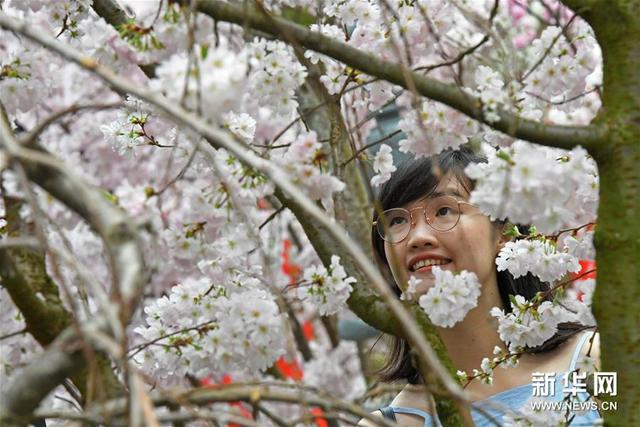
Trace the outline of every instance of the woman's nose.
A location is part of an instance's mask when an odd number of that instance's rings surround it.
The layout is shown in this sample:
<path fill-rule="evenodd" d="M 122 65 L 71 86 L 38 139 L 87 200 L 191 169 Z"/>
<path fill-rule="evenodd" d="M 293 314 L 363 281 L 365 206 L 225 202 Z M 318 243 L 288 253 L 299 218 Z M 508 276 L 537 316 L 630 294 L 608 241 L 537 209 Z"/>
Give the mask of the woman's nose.
<path fill-rule="evenodd" d="M 422 214 L 414 214 L 413 223 L 409 232 L 407 244 L 412 247 L 431 246 L 436 246 L 438 242 L 436 234 L 438 232 L 432 228 L 427 222 L 425 216 Z"/>

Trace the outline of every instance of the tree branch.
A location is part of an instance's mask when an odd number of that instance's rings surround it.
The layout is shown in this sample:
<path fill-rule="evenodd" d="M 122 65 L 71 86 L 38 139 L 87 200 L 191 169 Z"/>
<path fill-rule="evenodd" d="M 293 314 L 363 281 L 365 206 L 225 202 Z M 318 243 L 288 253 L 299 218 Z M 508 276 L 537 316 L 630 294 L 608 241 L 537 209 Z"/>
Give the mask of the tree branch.
<path fill-rule="evenodd" d="M 124 212 L 106 200 L 102 195 L 101 190 L 85 184 L 83 179 L 74 175 L 67 167 L 42 149 L 28 149 L 20 146 L 12 132 L 6 116 L 2 110 L 0 114 L 0 134 L 3 144 L 12 156 L 18 158 L 29 178 L 87 221 L 90 226 L 103 238 L 113 267 L 116 284 L 114 291 L 121 303 L 120 310 L 120 320 L 123 325 L 127 325 L 147 280 L 144 268 L 143 250 L 139 242 L 135 222 Z M 118 339 L 122 339 L 125 335 L 122 331 L 113 331 Z"/>
<path fill-rule="evenodd" d="M 32 335 L 41 346 L 46 347 L 51 344 L 60 333 L 72 324 L 71 314 L 65 308 L 60 298 L 58 288 L 46 271 L 44 255 L 38 241 L 36 248 L 14 247 L 0 247 L 0 274 L 4 286 L 16 306 L 23 316 L 26 326 L 25 331 Z M 100 389 L 105 399 L 121 395 L 124 389 L 112 369 L 109 359 L 102 355 L 97 355 L 93 367 L 97 368 L 97 376 L 101 381 Z M 29 233 L 30 224 L 24 224 L 18 213 L 22 203 L 4 195 L 3 200 L 5 205 L 7 226 L 7 233 L 12 236 L 9 240 L 21 239 L 20 235 Z M 84 364 L 80 364 L 81 369 L 70 376 L 81 394 L 81 401 L 91 400 L 86 381 L 91 373 Z"/>
<path fill-rule="evenodd" d="M 466 93 L 458 85 L 447 84 L 405 69 L 402 65 L 383 60 L 377 55 L 365 52 L 279 17 L 269 16 L 251 6 L 233 4 L 217 0 L 198 0 L 198 10 L 218 20 L 247 26 L 277 37 L 283 30 L 300 45 L 338 60 L 351 67 L 370 75 L 375 76 L 407 89 L 407 80 L 412 81 L 418 94 L 442 103 L 457 110 L 475 120 L 517 138 L 548 146 L 569 149 L 579 144 L 589 149 L 599 144 L 606 138 L 607 128 L 602 125 L 576 126 L 567 126 L 549 125 L 521 118 L 509 112 L 502 110 L 498 113 L 500 118 L 497 122 L 488 122 L 484 116 L 480 100 Z"/>
<path fill-rule="evenodd" d="M 394 425 L 388 421 L 373 416 L 357 404 L 337 399 L 323 393 L 316 392 L 304 387 L 285 383 L 281 384 L 235 384 L 219 386 L 212 388 L 202 388 L 170 396 L 166 393 L 158 392 L 151 393 L 151 400 L 155 406 L 170 406 L 176 403 L 183 405 L 187 403 L 199 406 L 217 402 L 233 402 L 242 401 L 254 404 L 265 401 L 272 402 L 297 403 L 310 407 L 320 407 L 326 410 L 335 410 L 373 421 L 379 426 L 390 427 Z M 118 399 L 95 407 L 86 415 L 91 419 L 100 418 L 103 413 L 115 418 L 124 415 L 126 408 L 126 402 L 122 399 Z"/>
<path fill-rule="evenodd" d="M 579 15 L 588 22 L 590 22 L 590 16 L 598 0 L 560 0 L 564 5 Z"/>
<path fill-rule="evenodd" d="M 82 344 L 72 328 L 68 328 L 60 334 L 45 352 L 38 357 L 18 374 L 13 377 L 0 402 L 0 425 L 7 427 L 21 427 L 27 424 L 33 418 L 32 414 L 45 397 L 68 377 L 72 377 L 81 367 L 85 366 L 84 356 L 81 350 Z"/>
<path fill-rule="evenodd" d="M 4 248 L 0 250 L 0 275 L 2 279 L 2 283 L 16 306 L 24 316 L 27 331 L 43 346 L 50 344 L 63 330 L 71 324 L 71 315 L 64 307 L 59 295 L 58 288 L 46 271 L 43 249 L 38 245 L 38 249 L 28 249 L 23 247 L 13 248 Z M 8 235 L 12 238 L 33 234 L 31 228 L 32 224 L 26 224 L 20 219 L 19 211 L 23 204 L 19 201 L 4 195 L 3 200 L 5 207 Z"/>
<path fill-rule="evenodd" d="M 119 319 L 108 323 L 111 328 L 104 328 L 125 346 L 126 340 L 125 329 L 142 293 L 146 279 L 142 250 L 134 223 L 123 211 L 110 204 L 101 194 L 99 190 L 84 183 L 82 179 L 73 175 L 66 166 L 42 149 L 28 149 L 20 145 L 13 133 L 4 108 L 0 103 L 0 142 L 13 161 L 17 161 L 29 178 L 86 220 L 89 225 L 100 234 L 104 241 L 109 255 L 115 282 L 113 298 L 119 302 Z M 29 416 L 45 396 L 65 378 L 82 370 L 85 366 L 83 354 L 75 349 L 65 355 L 59 348 L 46 353 L 51 362 L 48 366 L 42 367 L 31 364 L 20 374 L 15 377 L 0 406 L 0 418 L 19 422 Z M 33 259 L 34 255 L 22 250 L 15 258 L 20 260 L 29 259 L 29 263 L 20 275 L 11 259 L 1 259 L 3 279 L 14 287 L 12 298 L 26 316 L 27 325 L 37 323 L 33 329 L 34 337 L 50 342 L 71 321 L 69 313 L 63 308 L 61 302 L 57 306 L 62 314 L 56 313 L 52 315 L 46 311 L 49 307 L 44 306 L 42 310 L 34 310 L 33 303 L 39 304 L 37 293 L 26 285 L 34 282 L 44 284 L 48 293 L 57 297 L 57 288 L 46 273 L 43 254 L 36 254 L 40 259 Z M 98 358 L 97 364 L 100 370 L 112 374 L 104 377 L 108 380 L 104 387 L 110 395 L 113 388 L 118 392 L 122 390 L 113 373 L 108 359 Z M 83 381 L 78 381 L 77 387 L 83 389 Z M 29 318 L 35 314 L 41 315 L 36 320 Z M 110 319 L 110 313 L 104 313 L 106 319 Z M 20 307 L 23 303 L 29 306 Z"/>
<path fill-rule="evenodd" d="M 94 11 L 108 23 L 112 25 L 117 31 L 122 24 L 126 23 L 129 18 L 124 10 L 120 6 L 118 3 L 113 0 L 93 0 L 92 7 Z M 139 68 L 150 78 L 155 77 L 156 64 L 138 64 Z"/>

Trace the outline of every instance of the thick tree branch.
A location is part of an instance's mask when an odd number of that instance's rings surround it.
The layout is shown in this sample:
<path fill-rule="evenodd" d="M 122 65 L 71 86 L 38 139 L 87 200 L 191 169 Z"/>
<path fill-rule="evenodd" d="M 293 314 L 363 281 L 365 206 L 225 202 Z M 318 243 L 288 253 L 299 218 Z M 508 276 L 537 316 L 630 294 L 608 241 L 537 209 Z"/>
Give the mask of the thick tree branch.
<path fill-rule="evenodd" d="M 579 15 L 588 22 L 590 22 L 590 16 L 594 11 L 594 7 L 599 0 L 562 0 L 561 2 L 567 7 L 569 8 Z"/>
<path fill-rule="evenodd" d="M 0 273 L 3 285 L 24 317 L 27 330 L 41 345 L 45 346 L 49 344 L 67 327 L 71 324 L 71 315 L 64 307 L 59 295 L 58 288 L 46 272 L 43 249 L 7 248 L 0 251 Z M 5 218 L 7 222 L 7 234 L 13 238 L 33 234 L 31 224 L 26 224 L 19 218 L 19 211 L 24 203 L 6 196 L 2 198 L 5 206 Z"/>
<path fill-rule="evenodd" d="M 102 17 L 105 21 L 113 26 L 117 29 L 117 27 L 127 22 L 129 18 L 124 10 L 120 6 L 118 3 L 113 0 L 93 0 L 92 7 L 97 14 Z"/>
<path fill-rule="evenodd" d="M 126 23 L 129 18 L 124 10 L 120 6 L 118 3 L 113 0 L 93 0 L 92 7 L 94 11 L 108 23 L 112 25 L 117 30 L 122 24 Z M 153 78 L 155 75 L 156 64 L 143 64 L 138 66 L 149 78 Z"/>
<path fill-rule="evenodd" d="M 98 189 L 85 184 L 81 178 L 75 176 L 62 164 L 43 150 L 26 149 L 19 144 L 13 133 L 4 108 L 0 103 L 0 142 L 12 160 L 18 162 L 29 178 L 77 213 L 103 238 L 109 255 L 115 282 L 113 298 L 118 301 L 119 319 L 110 323 L 108 333 L 124 344 L 126 340 L 124 329 L 132 315 L 146 283 L 142 246 L 138 239 L 138 232 L 132 220 L 121 210 L 112 205 L 103 197 Z M 59 352 L 47 353 L 52 360 L 51 367 L 57 366 L 60 372 L 31 365 L 18 375 L 8 390 L 0 408 L 0 416 L 20 420 L 30 415 L 42 398 L 65 378 L 85 368 L 84 360 L 76 349 L 64 355 Z M 21 276 L 16 274 L 15 268 L 4 271 L 7 263 L 3 262 L 3 276 L 14 277 L 20 293 L 24 294 L 28 282 L 23 271 Z M 23 387 L 32 387 L 32 396 L 25 400 Z M 110 363 L 104 360 L 99 364 L 101 369 L 110 369 Z M 48 320 L 53 324 L 56 316 L 47 316 L 39 322 Z M 71 320 L 65 318 L 54 333 Z M 49 288 L 56 287 L 49 281 L 43 281 Z M 42 266 L 39 272 L 48 279 Z M 103 313 L 107 320 L 111 313 Z M 43 330 L 48 332 L 51 328 L 44 326 Z M 38 375 L 48 376 L 38 380 Z M 27 307 L 26 312 L 31 311 L 32 307 Z M 49 335 L 42 339 L 52 339 Z"/>
<path fill-rule="evenodd" d="M 380 426 L 391 427 L 395 424 L 371 415 L 358 404 L 334 398 L 325 394 L 314 391 L 307 387 L 301 387 L 289 383 L 271 384 L 234 384 L 209 388 L 202 388 L 181 393 L 169 394 L 165 392 L 151 392 L 150 397 L 155 407 L 164 406 L 171 407 L 177 404 L 187 407 L 185 412 L 189 412 L 189 405 L 202 406 L 218 402 L 233 402 L 242 401 L 253 404 L 261 402 L 272 402 L 295 403 L 311 407 L 320 407 L 327 411 L 337 411 L 373 421 Z M 115 422 L 126 413 L 126 401 L 122 399 L 118 399 L 96 406 L 84 415 L 90 420 L 99 420 L 108 415 Z M 43 412 L 36 415 L 44 415 Z"/>
<path fill-rule="evenodd" d="M 342 226 L 331 221 L 319 207 L 291 181 L 287 174 L 275 164 L 259 157 L 227 134 L 160 95 L 120 77 L 91 58 L 85 56 L 68 46 L 30 27 L 24 22 L 0 13 L 0 26 L 21 34 L 83 67 L 97 75 L 115 89 L 122 92 L 127 92 L 153 105 L 177 123 L 186 126 L 204 137 L 210 145 L 201 142 L 198 148 L 206 152 L 216 148 L 225 148 L 247 166 L 263 173 L 267 176 L 305 211 L 310 220 L 314 221 L 324 228 L 333 239 L 344 251 L 352 254 L 354 262 L 364 275 L 366 282 L 375 289 L 398 321 L 407 339 L 418 355 L 421 363 L 421 371 L 430 371 L 443 385 L 444 393 L 452 397 L 459 406 L 466 406 L 470 400 L 439 360 L 433 349 L 427 342 L 411 316 L 388 286 L 385 280 L 366 254 L 349 236 L 348 232 Z M 92 215 L 85 208 L 81 211 Z"/>
<path fill-rule="evenodd" d="M 44 255 L 41 246 L 34 249 L 21 247 L 0 248 L 0 272 L 2 283 L 16 306 L 24 318 L 26 329 L 45 349 L 66 329 L 72 325 L 72 315 L 66 309 L 61 301 L 58 288 L 46 271 Z M 70 377 L 80 392 L 82 404 L 91 398 L 92 393 L 88 391 L 87 380 L 91 374 L 96 375 L 100 382 L 100 397 L 107 399 L 122 395 L 124 388 L 114 373 L 108 358 L 98 353 L 91 368 L 97 369 L 90 374 L 89 368 L 84 366 Z M 21 203 L 6 196 L 3 199 L 5 206 L 6 231 L 9 236 L 18 236 L 31 233 L 32 224 L 26 224 L 19 216 Z"/>
<path fill-rule="evenodd" d="M 607 129 L 601 125 L 579 126 L 565 126 L 549 125 L 521 118 L 507 111 L 500 111 L 498 122 L 488 122 L 484 116 L 481 102 L 455 85 L 447 84 L 403 68 L 400 64 L 389 62 L 372 53 L 365 52 L 279 17 L 268 16 L 254 7 L 214 0 L 198 0 L 198 10 L 217 20 L 230 22 L 249 27 L 281 38 L 282 32 L 305 48 L 327 55 L 338 60 L 351 67 L 394 84 L 407 88 L 407 81 L 411 81 L 415 86 L 417 93 L 433 100 L 443 103 L 488 126 L 517 138 L 548 146 L 569 149 L 579 144 L 588 149 L 602 143 L 606 136 Z"/>
<path fill-rule="evenodd" d="M 192 409 L 188 411 L 172 412 L 155 417 L 156 421 L 162 425 L 184 426 L 186 422 L 197 421 L 209 422 L 204 425 L 229 425 L 247 427 L 257 427 L 258 425 L 253 421 L 241 416 L 225 412 L 215 411 L 198 408 L 197 410 Z M 55 411 L 41 411 L 33 418 L 38 419 L 52 419 L 78 422 L 77 424 L 69 423 L 63 425 L 79 425 L 86 426 L 93 425 L 101 427 L 107 425 L 110 427 L 131 427 L 130 422 L 123 418 L 114 421 L 111 416 L 97 415 L 88 415 L 84 413 Z"/>
<path fill-rule="evenodd" d="M 9 385 L 8 390 L 0 401 L 0 425 L 7 427 L 25 426 L 30 420 L 33 412 L 48 394 L 52 390 L 66 379 L 78 371 L 78 366 L 84 366 L 84 360 L 77 337 L 69 329 L 59 336 L 45 353 L 39 356 L 21 372 L 13 377 Z"/>
<path fill-rule="evenodd" d="M 146 280 L 142 247 L 138 239 L 138 231 L 134 222 L 126 213 L 110 203 L 103 197 L 101 191 L 84 183 L 82 178 L 74 176 L 65 166 L 43 150 L 32 150 L 21 147 L 10 132 L 5 116 L 0 117 L 0 133 L 5 146 L 14 146 L 10 150 L 12 156 L 19 158 L 29 178 L 82 217 L 104 240 L 114 271 L 116 283 L 114 297 L 120 301 L 120 321 L 126 325 L 142 293 Z M 123 339 L 123 331 L 113 331 L 118 339 Z"/>

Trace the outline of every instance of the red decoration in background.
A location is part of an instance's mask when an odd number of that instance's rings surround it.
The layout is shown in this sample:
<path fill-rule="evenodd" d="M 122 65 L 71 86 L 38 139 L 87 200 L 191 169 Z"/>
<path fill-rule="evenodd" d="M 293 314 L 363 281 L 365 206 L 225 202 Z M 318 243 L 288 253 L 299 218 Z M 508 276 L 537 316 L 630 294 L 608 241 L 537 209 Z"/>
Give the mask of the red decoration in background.
<path fill-rule="evenodd" d="M 269 203 L 264 197 L 260 197 L 259 199 L 258 197 L 256 204 L 257 208 L 263 210 L 271 208 Z"/>
<path fill-rule="evenodd" d="M 301 265 L 292 262 L 290 255 L 292 244 L 289 239 L 283 239 L 283 251 L 281 252 L 282 262 L 282 272 L 289 277 L 289 285 L 294 287 L 297 283 L 301 273 Z M 286 378 L 290 378 L 296 381 L 302 380 L 304 374 L 297 360 L 289 362 L 282 356 L 276 361 L 276 367 L 281 374 Z M 313 408 L 309 411 L 315 416 L 314 422 L 317 427 L 328 427 L 330 423 L 323 417 L 324 411 L 320 408 Z M 315 339 L 315 334 L 313 325 L 310 320 L 306 320 L 302 326 L 303 333 L 308 342 Z"/>
<path fill-rule="evenodd" d="M 303 373 L 297 361 L 288 362 L 281 356 L 276 363 L 277 369 L 282 373 L 285 378 L 291 378 L 297 381 L 302 379 Z M 223 385 L 228 385 L 233 383 L 232 377 L 226 373 L 222 378 L 221 384 L 217 384 L 213 379 L 212 374 L 200 380 L 200 384 L 204 387 L 210 387 L 214 388 Z M 321 407 L 310 408 L 310 412 L 314 417 L 314 422 L 317 427 L 329 427 L 328 421 L 323 417 L 324 413 Z M 248 408 L 243 402 L 230 402 L 229 405 L 238 409 L 242 417 L 252 420 L 253 419 L 251 411 Z M 230 423 L 225 427 L 242 427 L 239 425 L 234 423 Z"/>
<path fill-rule="evenodd" d="M 216 385 L 214 381 L 213 380 L 211 375 L 208 376 L 200 380 L 200 385 L 204 387 L 213 387 Z"/>
<path fill-rule="evenodd" d="M 320 408 L 313 408 L 309 411 L 316 416 L 315 421 L 316 426 L 321 427 L 327 427 L 329 426 L 328 421 L 324 418 L 321 417 L 324 415 L 324 411 Z"/>
<path fill-rule="evenodd" d="M 311 321 L 312 320 L 306 320 L 303 324 L 302 328 L 303 332 L 304 335 L 307 341 L 313 341 L 315 338 L 315 334 L 313 325 Z"/>
<path fill-rule="evenodd" d="M 299 382 L 303 377 L 303 373 L 298 362 L 295 359 L 290 362 L 287 362 L 283 355 L 276 361 L 276 366 L 278 370 L 284 378 L 289 378 Z"/>
<path fill-rule="evenodd" d="M 575 273 L 576 281 L 581 281 L 591 279 L 596 279 L 596 265 L 595 261 L 587 260 L 583 260 L 579 261 L 581 268 L 580 272 Z M 577 300 L 581 301 L 584 294 L 582 291 L 578 291 L 577 296 Z"/>
<path fill-rule="evenodd" d="M 596 279 L 596 265 L 595 261 L 589 260 L 581 260 L 579 262 L 581 266 L 581 270 L 575 275 L 579 278 L 575 280 L 579 280 Z M 584 274 L 588 272 L 588 274 Z"/>
<path fill-rule="evenodd" d="M 289 285 L 295 285 L 301 272 L 301 268 L 299 264 L 291 262 L 290 257 L 290 252 L 292 244 L 289 239 L 283 239 L 283 250 L 281 254 L 282 258 L 282 269 L 283 273 L 289 276 Z"/>

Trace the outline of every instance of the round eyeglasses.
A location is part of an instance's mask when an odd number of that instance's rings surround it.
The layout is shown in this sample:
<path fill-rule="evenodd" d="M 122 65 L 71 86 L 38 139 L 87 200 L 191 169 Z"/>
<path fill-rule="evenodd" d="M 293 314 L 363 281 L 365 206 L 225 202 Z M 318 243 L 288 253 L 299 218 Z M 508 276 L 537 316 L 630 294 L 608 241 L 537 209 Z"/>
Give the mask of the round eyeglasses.
<path fill-rule="evenodd" d="M 458 200 L 451 196 L 441 196 L 428 199 L 426 205 L 409 210 L 401 208 L 396 208 L 385 210 L 373 224 L 376 228 L 378 233 L 383 240 L 392 244 L 398 243 L 402 241 L 407 237 L 412 226 L 417 224 L 411 212 L 419 209 L 423 210 L 425 220 L 430 227 L 439 232 L 445 232 L 451 230 L 457 225 L 460 219 L 461 211 L 460 205 L 464 204 L 476 206 L 470 203 Z"/>

